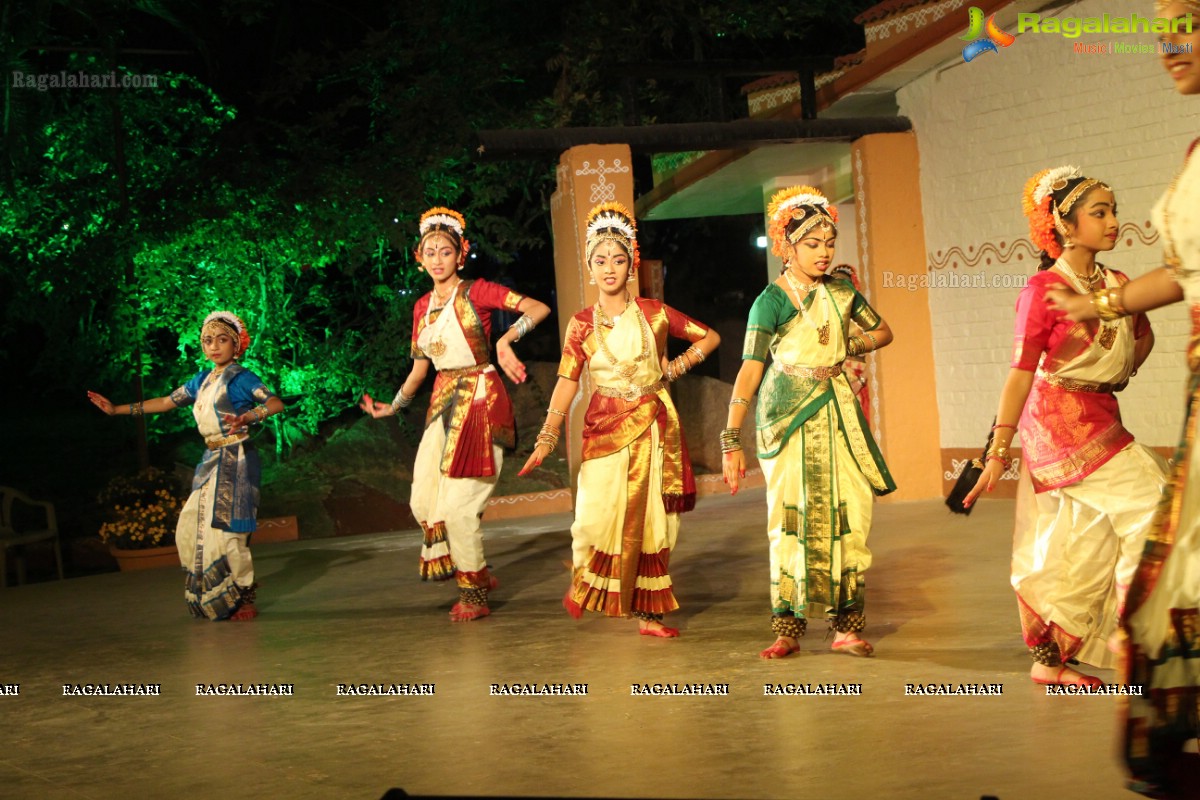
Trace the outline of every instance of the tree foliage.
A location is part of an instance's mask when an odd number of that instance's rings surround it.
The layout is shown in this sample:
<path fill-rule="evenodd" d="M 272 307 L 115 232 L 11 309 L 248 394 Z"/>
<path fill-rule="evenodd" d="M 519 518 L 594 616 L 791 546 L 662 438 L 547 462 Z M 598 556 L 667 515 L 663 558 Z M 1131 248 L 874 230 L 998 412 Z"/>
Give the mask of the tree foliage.
<path fill-rule="evenodd" d="M 0 12 L 0 57 L 7 70 L 151 73 L 161 80 L 156 90 L 5 91 L 0 206 L 0 280 L 6 332 L 0 362 L 30 367 L 41 390 L 116 385 L 133 373 L 145 376 L 149 394 L 161 394 L 183 381 L 200 363 L 197 324 L 211 309 L 228 308 L 242 314 L 256 337 L 248 363 L 282 394 L 298 396 L 278 433 L 286 445 L 351 406 L 359 390 L 391 391 L 406 370 L 412 304 L 425 286 L 411 256 L 417 214 L 432 204 L 446 204 L 464 211 L 483 274 L 524 270 L 516 281 L 522 288 L 550 286 L 549 199 L 555 187 L 552 162 L 484 162 L 474 151 L 477 129 L 670 122 L 715 116 L 713 81 L 631 79 L 621 69 L 630 62 L 783 59 L 791 53 L 855 48 L 852 15 L 870 3 L 827 0 L 778 5 L 674 0 L 393 3 L 330 2 L 299 7 L 279 0 L 152 3 L 120 0 L 44 0 L 26 17 Z"/>

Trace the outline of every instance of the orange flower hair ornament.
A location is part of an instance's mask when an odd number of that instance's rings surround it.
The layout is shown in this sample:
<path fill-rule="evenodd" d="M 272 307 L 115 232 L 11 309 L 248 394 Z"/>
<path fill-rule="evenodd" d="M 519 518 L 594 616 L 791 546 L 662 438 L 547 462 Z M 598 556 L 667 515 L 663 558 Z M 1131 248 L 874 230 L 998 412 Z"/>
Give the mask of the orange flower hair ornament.
<path fill-rule="evenodd" d="M 772 252 L 785 261 L 791 256 L 791 245 L 798 241 L 813 228 L 819 225 L 835 230 L 838 218 L 837 209 L 829 204 L 827 198 L 815 187 L 801 185 L 787 188 L 778 192 L 772 197 L 767 209 L 768 223 L 768 234 L 772 243 Z M 800 223 L 789 233 L 788 228 L 794 220 Z"/>
<path fill-rule="evenodd" d="M 1067 165 L 1041 171 L 1036 174 L 1027 182 L 1022 198 L 1022 208 L 1029 221 L 1031 241 L 1051 258 L 1056 259 L 1062 255 L 1063 246 L 1054 235 L 1056 231 L 1069 246 L 1069 233 L 1063 218 L 1086 193 L 1096 186 L 1112 191 L 1108 185 L 1094 178 L 1085 178 L 1076 166 Z M 1054 203 L 1053 194 L 1067 188 L 1073 182 L 1077 183 L 1059 203 Z"/>
<path fill-rule="evenodd" d="M 607 241 L 616 242 L 630 254 L 632 269 L 637 270 L 640 266 L 640 253 L 637 241 L 637 229 L 636 222 L 631 212 L 622 203 L 610 202 L 595 206 L 587 215 L 586 230 L 585 268 L 598 244 Z"/>
<path fill-rule="evenodd" d="M 433 234 L 443 234 L 448 236 L 459 251 L 458 263 L 461 267 L 465 262 L 467 255 L 470 250 L 470 243 L 465 237 L 465 218 L 458 212 L 445 207 L 435 207 L 428 210 L 421 215 L 419 226 L 419 240 L 415 255 L 419 263 L 421 247 L 427 237 Z"/>
<path fill-rule="evenodd" d="M 200 334 L 201 340 L 206 335 L 227 334 L 238 344 L 234 354 L 236 358 L 245 353 L 251 342 L 251 338 L 243 321 L 236 315 L 228 311 L 216 311 L 208 315 L 202 323 Z"/>
<path fill-rule="evenodd" d="M 1058 259 L 1064 250 L 1055 235 L 1056 228 L 1053 210 L 1053 192 L 1063 189 L 1072 180 L 1082 176 L 1077 167 L 1068 165 L 1050 169 L 1042 170 L 1030 178 L 1025 187 L 1022 197 L 1022 209 L 1029 222 L 1031 241 L 1051 258 Z"/>

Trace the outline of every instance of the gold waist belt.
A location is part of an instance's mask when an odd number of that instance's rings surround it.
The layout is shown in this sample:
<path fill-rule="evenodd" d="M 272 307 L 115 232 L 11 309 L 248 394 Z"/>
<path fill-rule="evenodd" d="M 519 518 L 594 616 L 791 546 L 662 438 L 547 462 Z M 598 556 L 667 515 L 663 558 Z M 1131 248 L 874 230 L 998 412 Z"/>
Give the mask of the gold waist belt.
<path fill-rule="evenodd" d="M 206 437 L 205 444 L 209 450 L 215 450 L 241 442 L 248 438 L 248 433 L 243 432 L 226 436 L 222 436 Z"/>
<path fill-rule="evenodd" d="M 1039 368 L 1036 373 L 1037 377 L 1052 385 L 1065 391 L 1099 393 L 1113 393 L 1118 392 L 1126 388 L 1128 381 L 1126 380 L 1119 383 L 1099 383 L 1060 377 L 1054 374 L 1046 372 Z"/>
<path fill-rule="evenodd" d="M 814 379 L 829 379 L 842 374 L 843 368 L 842 363 L 829 366 L 816 367 L 800 366 L 785 364 L 779 361 L 773 361 L 773 365 L 776 370 L 790 376 Z"/>
<path fill-rule="evenodd" d="M 645 386 L 638 386 L 632 385 L 623 390 L 607 386 L 600 386 L 596 387 L 596 393 L 606 397 L 623 399 L 629 402 L 635 401 L 641 397 L 648 395 L 655 394 L 667 384 L 661 380 L 653 384 Z"/>
<path fill-rule="evenodd" d="M 456 378 L 480 374 L 494 369 L 493 365 L 489 363 L 485 363 L 463 368 L 439 370 L 439 374 L 452 378 Z"/>

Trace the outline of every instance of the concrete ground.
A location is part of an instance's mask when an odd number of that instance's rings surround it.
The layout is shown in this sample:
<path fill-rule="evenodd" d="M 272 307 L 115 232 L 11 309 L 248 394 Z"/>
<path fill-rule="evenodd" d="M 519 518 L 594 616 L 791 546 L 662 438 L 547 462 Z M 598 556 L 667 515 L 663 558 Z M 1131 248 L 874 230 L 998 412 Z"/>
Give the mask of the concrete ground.
<path fill-rule="evenodd" d="M 570 516 L 561 514 L 487 525 L 488 556 L 503 585 L 493 596 L 493 617 L 465 625 L 447 621 L 454 588 L 417 580 L 417 532 L 261 545 L 255 549 L 262 615 L 252 623 L 210 623 L 187 618 L 175 570 L 111 574 L 0 591 L 0 684 L 11 687 L 0 699 L 0 798 L 378 798 L 391 786 L 419 795 L 705 798 L 999 798 L 1007 800 L 1130 798 L 1114 751 L 1118 701 L 1112 697 L 1049 697 L 1031 683 L 1008 574 L 1012 502 L 985 501 L 969 519 L 951 515 L 937 502 L 879 504 L 870 541 L 876 561 L 869 575 L 867 634 L 878 655 L 867 661 L 833 654 L 815 622 L 800 654 L 781 661 L 761 661 L 756 653 L 769 643 L 764 499 L 762 489 L 704 500 L 685 520 L 671 570 L 683 609 L 668 620 L 683 630 L 677 641 L 637 636 L 633 620 L 570 619 L 558 604 L 566 583 Z M 198 697 L 196 683 L 294 683 L 294 697 Z M 159 697 L 65 697 L 63 684 L 161 683 Z M 767 683 L 861 683 L 862 696 L 764 697 Z M 729 696 L 630 696 L 634 683 L 728 683 Z M 338 697 L 338 683 L 435 684 L 433 696 Z M 492 683 L 587 683 L 587 696 L 490 696 Z M 1001 696 L 905 696 L 907 683 L 1004 684 Z"/>

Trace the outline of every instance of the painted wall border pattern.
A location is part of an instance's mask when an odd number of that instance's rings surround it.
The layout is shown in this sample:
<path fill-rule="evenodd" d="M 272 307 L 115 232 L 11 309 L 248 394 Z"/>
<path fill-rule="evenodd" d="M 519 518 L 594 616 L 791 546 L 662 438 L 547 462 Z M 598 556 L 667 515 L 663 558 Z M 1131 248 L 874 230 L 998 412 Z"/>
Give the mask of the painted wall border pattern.
<path fill-rule="evenodd" d="M 968 246 L 966 251 L 959 245 L 927 254 L 931 271 L 951 268 L 966 268 L 973 269 L 981 266 L 1002 265 L 1017 261 L 1024 261 L 1027 256 L 1034 264 L 1040 259 L 1040 252 L 1027 237 L 1011 241 L 1002 239 L 999 243 L 985 242 L 977 248 L 973 245 Z M 1161 238 L 1149 220 L 1140 225 L 1133 223 L 1123 223 L 1118 234 L 1118 246 L 1123 241 L 1126 247 L 1135 247 L 1134 238 L 1139 246 L 1151 246 Z"/>
<path fill-rule="evenodd" d="M 911 22 L 914 30 L 941 19 L 951 12 L 958 10 L 964 6 L 966 0 L 944 0 L 943 2 L 919 8 L 907 13 L 895 16 L 865 27 L 865 39 L 868 44 L 888 38 L 894 34 L 907 33 Z M 964 19 L 964 30 L 968 20 Z"/>
<path fill-rule="evenodd" d="M 777 88 L 760 92 L 756 92 L 748 98 L 748 110 L 751 115 L 756 115 L 799 100 L 800 96 L 800 88 L 798 83 L 791 83 Z"/>

